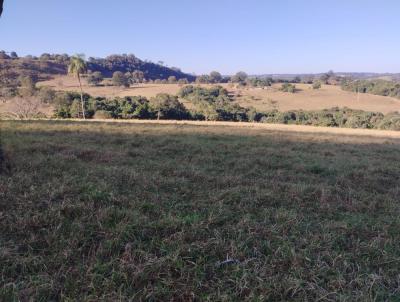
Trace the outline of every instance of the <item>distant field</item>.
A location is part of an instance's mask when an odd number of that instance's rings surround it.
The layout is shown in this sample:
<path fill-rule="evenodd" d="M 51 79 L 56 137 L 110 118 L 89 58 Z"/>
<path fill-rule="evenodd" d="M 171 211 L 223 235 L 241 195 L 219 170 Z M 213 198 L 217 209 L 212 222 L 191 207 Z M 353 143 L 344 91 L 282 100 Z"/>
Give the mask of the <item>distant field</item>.
<path fill-rule="evenodd" d="M 348 107 L 354 109 L 386 113 L 396 111 L 400 111 L 400 100 L 393 98 L 368 94 L 360 94 L 359 99 L 356 93 L 344 91 L 338 86 L 331 86 L 325 85 L 319 90 L 315 90 L 311 89 L 311 85 L 305 84 L 296 84 L 299 90 L 296 94 L 284 93 L 278 90 L 281 85 L 277 84 L 272 87 L 264 89 L 253 88 L 247 89 L 239 89 L 233 88 L 228 84 L 221 84 L 232 93 L 239 96 L 237 99 L 240 104 L 245 107 L 252 106 L 260 110 L 270 110 L 275 108 L 281 111 L 293 110 L 297 109 L 312 110 L 328 109 L 334 107 Z M 95 96 L 108 96 L 106 97 L 141 95 L 147 97 L 152 97 L 159 93 L 164 93 L 175 94 L 180 90 L 180 85 L 168 84 L 147 84 L 128 88 L 120 88 L 111 86 L 105 87 L 91 87 L 86 85 L 85 92 Z M 48 85 L 60 90 L 74 91 L 78 89 L 76 79 L 70 77 L 62 76 L 50 81 L 40 83 L 40 85 Z M 187 107 L 191 108 L 191 105 L 186 103 Z"/>
<path fill-rule="evenodd" d="M 211 123 L 199 125 L 194 124 L 56 121 L 4 121 L 0 123 L 2 143 L 6 162 L 0 176 L 0 301 L 128 301 L 352 301 L 396 301 L 400 299 L 398 277 L 400 273 L 400 139 L 391 137 L 379 131 L 371 131 L 375 136 L 366 136 L 367 130 L 336 129 L 340 134 L 295 132 L 288 126 L 280 125 L 280 131 L 265 127 L 237 127 Z"/>

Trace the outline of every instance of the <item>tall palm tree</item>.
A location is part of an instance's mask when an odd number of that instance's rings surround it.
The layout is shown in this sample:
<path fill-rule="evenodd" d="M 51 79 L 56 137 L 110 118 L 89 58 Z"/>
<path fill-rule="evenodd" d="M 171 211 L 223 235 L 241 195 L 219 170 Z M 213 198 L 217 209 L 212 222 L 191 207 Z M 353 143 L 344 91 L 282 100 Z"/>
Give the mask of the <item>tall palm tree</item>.
<path fill-rule="evenodd" d="M 87 66 L 85 61 L 83 55 L 77 55 L 72 57 L 71 58 L 70 63 L 68 69 L 68 73 L 72 75 L 77 77 L 79 82 L 81 98 L 81 102 L 83 117 L 84 120 L 85 118 L 85 109 L 83 95 L 83 91 L 81 81 L 81 74 L 86 73 L 87 71 Z"/>
<path fill-rule="evenodd" d="M 3 0 L 0 0 L 0 17 L 2 15 L 3 7 Z"/>

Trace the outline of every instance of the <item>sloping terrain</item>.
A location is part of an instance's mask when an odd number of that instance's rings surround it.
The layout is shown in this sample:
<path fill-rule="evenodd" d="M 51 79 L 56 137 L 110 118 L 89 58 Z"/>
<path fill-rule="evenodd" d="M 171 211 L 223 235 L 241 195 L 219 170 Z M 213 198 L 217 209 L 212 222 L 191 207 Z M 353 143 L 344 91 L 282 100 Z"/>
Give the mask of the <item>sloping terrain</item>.
<path fill-rule="evenodd" d="M 282 111 L 301 109 L 306 110 L 317 110 L 326 109 L 334 107 L 345 107 L 367 111 L 387 113 L 396 111 L 400 111 L 400 100 L 395 98 L 388 97 L 369 94 L 359 94 L 352 92 L 342 90 L 339 86 L 327 85 L 323 85 L 321 89 L 317 90 L 312 89 L 310 84 L 296 84 L 297 89 L 297 93 L 287 93 L 280 91 L 280 84 L 275 84 L 271 87 L 263 89 L 259 88 L 237 88 L 229 84 L 220 84 L 236 97 L 237 102 L 244 107 L 248 107 L 252 106 L 259 110 L 264 111 L 275 109 Z M 96 87 L 85 84 L 84 90 L 91 95 L 96 96 L 108 97 L 141 95 L 149 98 L 161 93 L 177 94 L 179 90 L 182 86 L 177 84 L 141 84 L 133 86 L 129 88 L 123 88 L 111 86 L 104 86 Z M 75 78 L 62 76 L 52 80 L 39 83 L 40 86 L 49 86 L 57 90 L 74 91 L 78 91 L 79 87 Z M 207 84 L 200 85 L 206 87 L 210 87 L 213 85 Z M 185 104 L 189 107 L 192 105 L 186 102 Z"/>

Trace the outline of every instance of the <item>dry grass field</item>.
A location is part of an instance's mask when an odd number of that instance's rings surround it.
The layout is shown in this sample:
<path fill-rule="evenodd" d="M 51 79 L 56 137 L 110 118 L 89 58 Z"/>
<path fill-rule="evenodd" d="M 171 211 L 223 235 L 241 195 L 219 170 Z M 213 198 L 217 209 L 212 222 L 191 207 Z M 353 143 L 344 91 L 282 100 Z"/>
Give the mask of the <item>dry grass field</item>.
<path fill-rule="evenodd" d="M 164 122 L 158 124 L 153 122 L 3 121 L 0 125 L 3 151 L 0 179 L 0 301 L 201 301 L 396 301 L 400 299 L 399 285 L 400 265 L 400 140 L 388 132 L 359 130 L 338 129 L 342 133 L 299 132 L 289 126 L 281 128 L 241 126 L 220 123 L 196 124 Z"/>
<path fill-rule="evenodd" d="M 317 90 L 311 89 L 311 85 L 305 84 L 295 84 L 299 91 L 294 94 L 279 91 L 280 84 L 276 84 L 271 87 L 264 89 L 255 88 L 245 89 L 238 89 L 228 84 L 221 84 L 233 94 L 238 96 L 237 100 L 242 106 L 247 107 L 252 106 L 260 110 L 270 110 L 274 108 L 283 111 L 300 109 L 309 110 L 313 110 L 328 109 L 334 107 L 345 107 L 370 111 L 386 113 L 396 111 L 400 111 L 400 100 L 393 98 L 368 94 L 360 94 L 359 99 L 356 93 L 344 91 L 338 86 L 324 85 L 321 89 Z M 84 91 L 94 96 L 105 96 L 107 97 L 141 95 L 149 98 L 159 93 L 163 93 L 176 94 L 182 86 L 175 84 L 142 84 L 134 87 L 126 88 L 122 88 L 110 86 L 98 87 L 93 87 L 85 85 Z M 47 85 L 59 90 L 76 91 L 78 88 L 76 79 L 66 76 L 62 76 L 46 82 L 42 82 L 38 85 Z M 190 104 L 186 104 L 190 109 Z M 212 86 L 210 85 L 201 85 L 204 86 Z"/>

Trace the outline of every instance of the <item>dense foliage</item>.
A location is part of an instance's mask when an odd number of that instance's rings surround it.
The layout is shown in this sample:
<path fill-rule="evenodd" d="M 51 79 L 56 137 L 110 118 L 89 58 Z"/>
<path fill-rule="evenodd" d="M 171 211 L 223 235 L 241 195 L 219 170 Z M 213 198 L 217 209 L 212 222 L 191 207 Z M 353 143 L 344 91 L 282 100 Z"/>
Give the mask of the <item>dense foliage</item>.
<path fill-rule="evenodd" d="M 178 96 L 191 102 L 196 107 L 192 114 L 193 119 L 210 120 L 235 121 L 247 121 L 248 119 L 247 113 L 248 109 L 242 107 L 237 104 L 232 103 L 232 101 L 228 93 L 228 91 L 221 86 L 216 86 L 209 88 L 205 88 L 198 86 L 189 85 L 184 87 L 178 92 Z"/>
<path fill-rule="evenodd" d="M 288 83 L 283 83 L 280 89 L 281 91 L 291 93 L 295 93 L 296 91 L 296 86 L 294 84 Z"/>
<path fill-rule="evenodd" d="M 267 112 L 262 114 L 261 122 L 274 123 L 295 124 L 321 126 L 334 127 L 358 128 L 377 129 L 381 129 L 400 130 L 400 113 L 392 113 L 385 115 L 381 113 L 372 112 L 368 112 L 360 110 L 355 110 L 347 108 L 333 108 L 329 109 L 316 111 L 304 111 L 302 110 L 282 112 L 276 111 Z"/>
<path fill-rule="evenodd" d="M 388 96 L 393 97 L 400 98 L 400 83 L 391 81 L 379 80 L 355 80 L 357 81 L 347 79 L 342 82 L 341 86 L 343 90 L 362 93 L 368 93 L 376 95 Z"/>
<path fill-rule="evenodd" d="M 241 121 L 307 125 L 335 127 L 400 130 L 400 113 L 396 112 L 386 114 L 343 108 L 336 108 L 314 111 L 295 110 L 283 112 L 276 110 L 265 112 L 258 111 L 254 108 L 244 108 L 233 101 L 229 95 L 227 90 L 220 86 L 208 88 L 198 86 L 188 85 L 181 88 L 177 96 L 166 94 L 160 94 L 150 99 L 141 96 L 125 97 L 118 97 L 109 99 L 100 97 L 94 98 L 87 94 L 84 95 L 86 114 L 87 118 L 143 119 L 160 119 L 222 121 Z M 82 113 L 79 104 L 80 94 L 72 92 L 56 92 L 43 90 L 43 99 L 49 99 L 54 92 L 55 116 L 59 118 L 72 118 L 81 117 Z M 180 100 L 184 100 L 192 105 L 189 111 Z"/>

